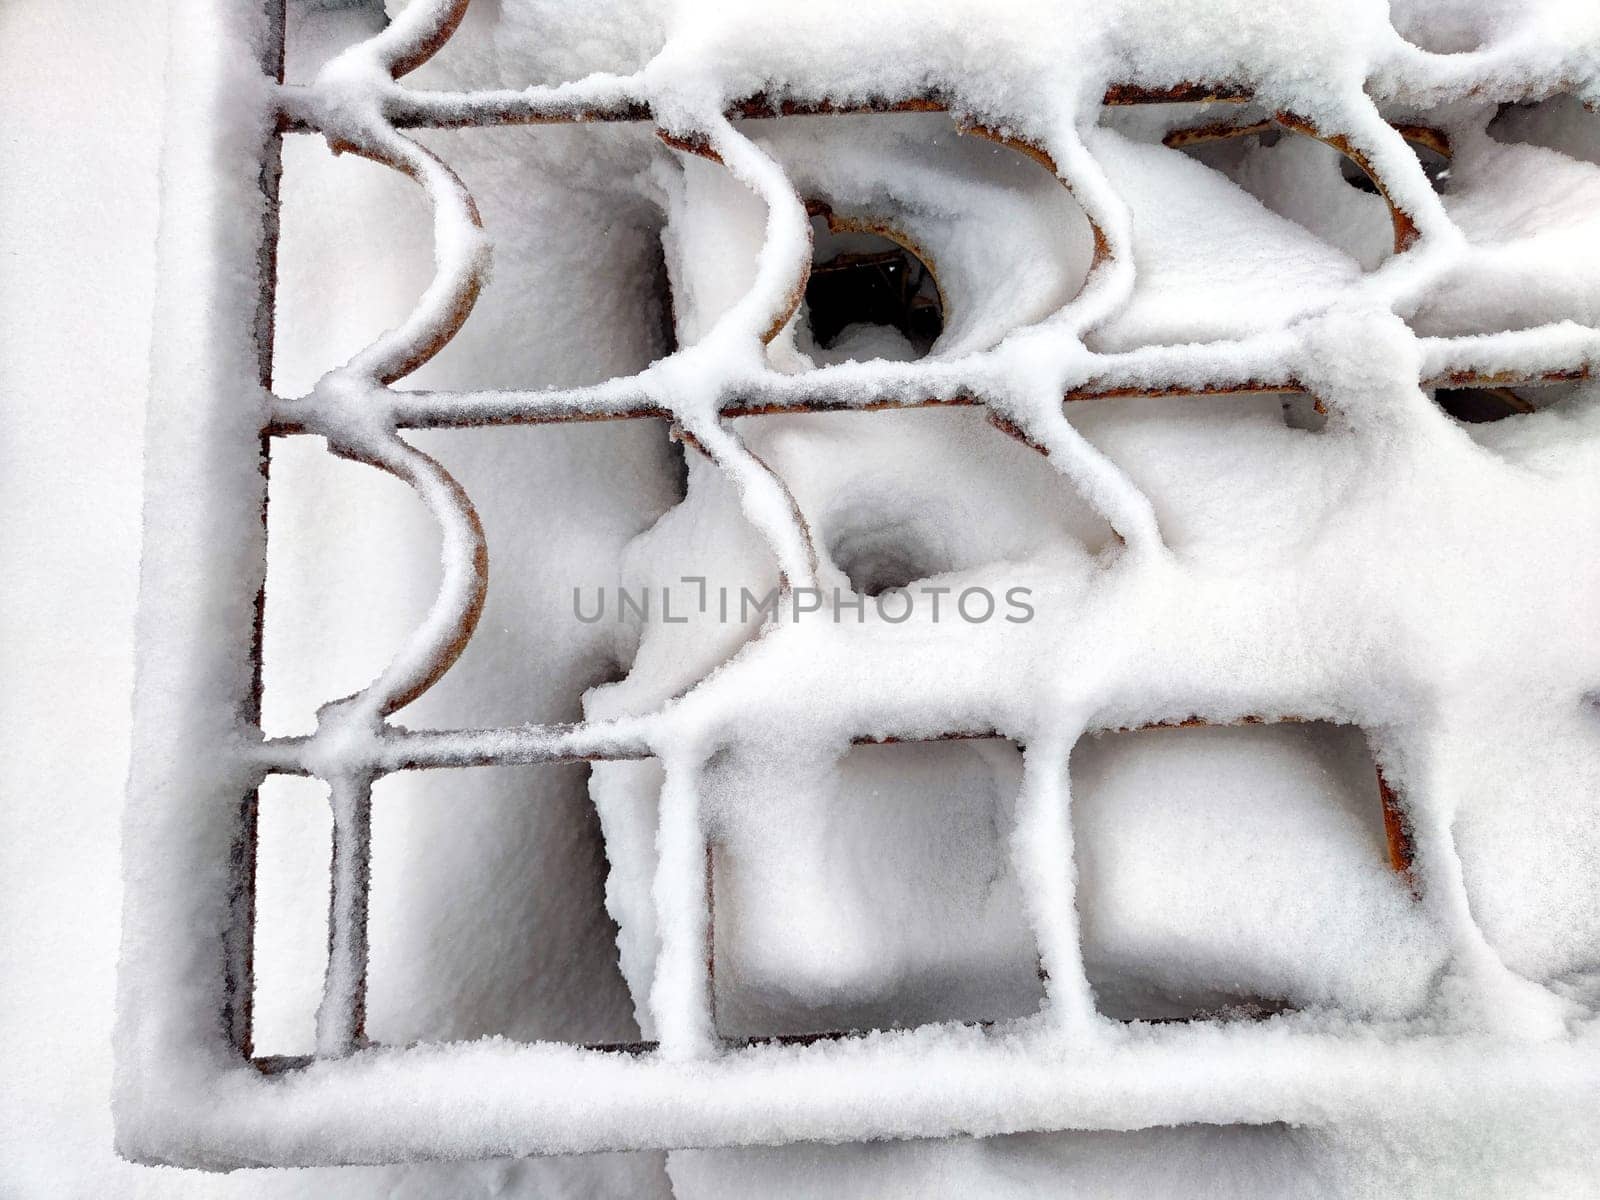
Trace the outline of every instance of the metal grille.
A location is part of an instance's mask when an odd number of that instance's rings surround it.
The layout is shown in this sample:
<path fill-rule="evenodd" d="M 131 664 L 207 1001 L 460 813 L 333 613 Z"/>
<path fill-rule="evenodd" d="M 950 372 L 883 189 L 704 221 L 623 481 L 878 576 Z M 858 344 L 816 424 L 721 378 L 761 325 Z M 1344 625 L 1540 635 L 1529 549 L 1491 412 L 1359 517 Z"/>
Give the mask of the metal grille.
<path fill-rule="evenodd" d="M 203 198 L 177 202 L 167 221 L 191 247 L 210 239 L 229 257 L 167 327 L 168 344 L 206 343 L 211 369 L 154 397 L 171 429 L 198 420 L 233 447 L 231 482 L 198 485 L 189 514 L 208 512 L 207 536 L 146 561 L 146 642 L 201 667 L 148 667 L 141 681 L 141 723 L 156 743 L 135 771 L 130 821 L 130 889 L 158 862 L 176 871 L 226 871 L 187 900 L 131 916 L 124 958 L 146 982 L 124 981 L 122 1077 L 133 1087 L 118 1113 L 124 1151 L 141 1158 L 220 1167 L 258 1160 L 262 1143 L 275 1164 L 726 1143 L 739 1105 L 807 1078 L 836 1099 L 885 1067 L 889 1090 L 910 1098 L 926 1063 L 953 1058 L 977 1066 L 961 1117 L 911 1104 L 864 1129 L 831 1099 L 809 1103 L 801 1117 L 775 1117 L 759 1141 L 1181 1121 L 1184 1104 L 1129 1083 L 1127 1109 L 1099 1109 L 1071 1079 L 1012 1078 L 975 1027 L 950 1043 L 906 1041 L 887 1059 L 849 1056 L 874 1035 L 824 1034 L 839 1046 L 798 1051 L 787 1037 L 728 1044 L 715 1037 L 708 958 L 710 858 L 697 821 L 695 752 L 665 745 L 671 727 L 657 716 L 607 722 L 460 730 L 410 730 L 386 720 L 447 672 L 471 637 L 488 587 L 489 552 L 470 498 L 438 463 L 405 441 L 402 430 L 600 420 L 659 419 L 746 488 L 784 497 L 787 524 L 763 529 L 780 561 L 785 594 L 812 581 L 818 563 L 810 529 L 781 480 L 746 449 L 729 421 L 745 415 L 988 404 L 982 372 L 935 362 L 900 365 L 866 384 L 829 375 L 755 371 L 709 402 L 686 404 L 661 382 L 663 368 L 587 388 L 528 391 L 426 392 L 392 386 L 434 356 L 467 320 L 486 275 L 489 248 L 471 194 L 446 164 L 400 131 L 550 123 L 653 122 L 650 97 L 609 83 L 513 92 L 428 93 L 395 82 L 442 47 L 464 14 L 467 0 L 417 0 L 387 30 L 343 57 L 311 87 L 271 86 L 256 113 L 219 118 L 207 137 L 246 145 L 215 169 L 256 182 L 260 207 Z M 367 1089 L 400 1086 L 418 1095 L 459 1096 L 443 1054 L 428 1048 L 367 1048 L 363 1028 L 371 785 L 389 772 L 448 767 L 659 758 L 668 766 L 661 811 L 663 878 L 680 881 L 666 908 L 655 1004 L 661 1041 L 621 1047 L 527 1046 L 493 1051 L 515 1076 L 521 1099 L 497 1119 L 440 1142 L 425 1116 L 363 1137 L 359 1101 Z M 443 530 L 445 578 L 428 617 L 370 687 L 322 708 L 314 735 L 265 739 L 258 726 L 265 491 L 255 455 L 272 438 L 320 434 L 334 453 L 392 474 L 416 491 Z M 281 137 L 315 133 L 411 177 L 428 196 L 440 236 L 458 243 L 412 316 L 299 399 L 270 396 L 278 160 Z M 330 962 L 313 1059 L 250 1058 L 255 782 L 272 773 L 317 777 L 329 784 L 334 820 Z M 824 96 L 756 96 L 737 104 L 714 127 L 657 131 L 674 150 L 719 161 L 747 180 L 754 150 L 732 120 L 949 110 L 964 131 L 1024 152 L 1073 190 L 1076 155 L 965 115 L 956 96 L 884 96 L 844 105 Z M 1270 343 L 1244 342 L 1221 377 L 1185 346 L 1095 356 L 1094 371 L 1063 396 L 1069 406 L 1129 396 L 1201 397 L 1237 393 L 1309 393 Z M 1526 371 L 1520 335 L 1423 339 L 1422 388 L 1497 389 L 1587 378 L 1593 345 L 1585 330 L 1565 354 Z M 187 93 L 196 106 L 224 107 L 219 83 L 246 58 L 281 82 L 283 13 L 223 14 L 232 5 L 186 0 L 174 6 L 182 43 L 206 63 Z M 1418 225 L 1355 138 L 1289 111 L 1258 121 L 1177 128 L 1165 140 L 1172 146 L 1279 130 L 1324 141 L 1355 163 L 1390 207 L 1396 255 L 1418 245 Z M 1251 89 L 1223 80 L 1109 87 L 1105 105 L 1253 101 Z M 1028 748 L 1027 820 L 1063 821 L 1049 771 L 1064 767 L 1071 740 Z M 1070 924 L 1039 952 L 1047 991 L 1067 1026 L 1086 1019 L 1054 985 L 1082 973 Z M 242 560 L 254 565 L 221 600 L 164 600 L 164 580 L 225 572 Z M 1416 849 L 1398 796 L 1379 773 L 1392 865 L 1409 872 Z M 785 326 L 806 289 L 802 270 L 777 306 L 733 316 L 764 341 Z M 1095 248 L 1085 296 L 1129 251 L 1088 206 Z M 172 455 L 152 469 L 152 516 L 171 515 L 162 497 L 197 461 Z M 1071 911 L 1070 886 L 1022 873 L 1032 910 Z M 184 1062 L 226 1083 L 204 1112 L 181 1100 Z M 567 1078 L 580 1076 L 616 1119 L 594 1121 L 565 1106 Z M 302 1080 L 333 1088 L 335 1119 L 310 1117 L 296 1103 Z M 239 312 L 235 270 L 258 292 L 253 329 L 203 314 Z M 1147 726 L 1237 722 L 1234 713 L 1148 713 Z M 1307 1107 L 1354 1105 L 1381 1077 L 1330 1096 L 1307 1084 Z M 1425 125 L 1395 125 L 1395 135 L 1448 157 L 1448 140 Z M 1248 1080 L 1217 1081 L 1238 1094 L 1238 1119 L 1295 1119 L 1296 1113 L 1252 1114 Z M 1040 1054 L 1045 1073 L 1072 1063 L 1070 1027 L 1057 1052 Z M 1182 1054 L 1184 1030 L 1145 1049 L 1163 1061 Z M 860 743 L 930 736 L 896 732 L 889 714 Z M 1296 1072 L 1267 1046 L 1258 1065 L 1265 1077 Z M 1050 453 L 1014 422 L 995 412 L 997 430 Z M 209 773 L 185 776 L 171 760 L 209 756 Z M 997 737 L 995 729 L 940 730 L 938 738 Z M 801 196 L 766 193 L 768 207 L 804 206 Z M 235 697 L 238 712 L 215 712 L 217 691 Z M 1300 720 L 1277 712 L 1246 721 Z"/>

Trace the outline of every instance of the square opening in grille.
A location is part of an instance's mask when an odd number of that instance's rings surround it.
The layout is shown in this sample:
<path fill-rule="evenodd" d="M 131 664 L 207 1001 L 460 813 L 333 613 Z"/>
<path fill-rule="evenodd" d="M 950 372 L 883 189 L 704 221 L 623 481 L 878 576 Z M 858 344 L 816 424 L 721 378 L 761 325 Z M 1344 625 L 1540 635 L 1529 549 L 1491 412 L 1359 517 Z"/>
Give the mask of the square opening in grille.
<path fill-rule="evenodd" d="M 1358 728 L 1326 722 L 1230 727 L 1160 728 L 1095 735 L 1080 742 L 1072 757 L 1073 809 L 1086 968 L 1101 1012 L 1127 1021 L 1265 1016 L 1288 1009 L 1325 1008 L 1390 1020 L 1413 1016 L 1423 1008 L 1446 955 L 1412 889 L 1405 824 Z"/>
<path fill-rule="evenodd" d="M 859 745 L 815 773 L 746 771 L 732 755 L 708 771 L 714 992 L 717 1032 L 730 1038 L 911 1027 L 938 1022 L 995 1023 L 1037 1012 L 1043 997 L 1037 948 L 1009 857 L 1014 805 L 1021 778 L 1021 755 L 1009 741 L 981 740 Z"/>
<path fill-rule="evenodd" d="M 253 1056 L 261 1059 L 294 1058 L 314 1054 L 316 1047 L 316 1016 L 327 968 L 332 821 L 326 784 L 311 778 L 271 775 L 257 791 L 257 841 L 255 853 L 250 1039 Z"/>
<path fill-rule="evenodd" d="M 450 769 L 392 774 L 374 786 L 365 1033 L 371 1042 L 394 1045 L 500 1036 L 523 1042 L 626 1043 L 639 1039 L 632 1006 L 618 969 L 616 928 L 604 910 L 605 861 L 599 827 L 585 789 L 586 767 L 576 764 Z"/>

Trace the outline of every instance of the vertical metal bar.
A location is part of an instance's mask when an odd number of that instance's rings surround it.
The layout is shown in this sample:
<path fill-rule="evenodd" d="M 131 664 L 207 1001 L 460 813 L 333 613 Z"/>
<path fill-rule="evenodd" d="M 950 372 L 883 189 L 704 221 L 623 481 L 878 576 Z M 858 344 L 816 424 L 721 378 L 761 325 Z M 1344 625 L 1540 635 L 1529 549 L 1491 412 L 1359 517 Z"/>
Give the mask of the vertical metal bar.
<path fill-rule="evenodd" d="M 711 1029 L 716 1030 L 716 913 L 715 886 L 717 863 L 716 845 L 708 842 L 705 848 L 705 882 L 704 895 L 705 917 L 704 952 L 706 979 L 706 993 Z"/>
<path fill-rule="evenodd" d="M 229 858 L 230 882 L 227 925 L 223 934 L 223 979 L 222 1020 L 230 1045 L 245 1058 L 253 1053 L 252 1035 L 254 976 L 253 950 L 255 911 L 255 882 L 258 836 L 259 794 L 253 788 L 240 802 Z"/>
<path fill-rule="evenodd" d="M 1071 818 L 1070 754 L 1082 727 L 1052 730 L 1048 736 L 1029 742 L 1023 753 L 1023 785 L 1018 800 L 1010 852 L 1037 945 L 1040 980 L 1044 983 L 1051 1023 L 1068 1034 L 1083 1034 L 1096 1020 L 1095 1003 L 1083 962 L 1082 933 L 1077 906 L 1078 864 Z"/>
<path fill-rule="evenodd" d="M 254 789 L 241 802 L 237 830 L 229 857 L 235 881 L 231 890 L 229 923 L 224 938 L 225 967 L 223 1017 L 232 1044 L 246 1058 L 253 1052 L 254 932 L 256 912 L 255 889 L 259 809 L 259 794 Z M 264 144 L 258 183 L 264 203 L 261 214 L 261 234 L 256 257 L 258 296 L 252 334 L 255 345 L 258 381 L 263 390 L 271 390 L 277 259 L 280 226 L 281 134 L 274 134 Z M 282 83 L 285 57 L 286 0 L 264 0 L 267 28 L 261 46 L 260 63 L 263 74 Z M 256 593 L 250 655 L 252 679 L 245 719 L 260 728 L 265 606 L 265 560 Z M 271 437 L 263 433 L 260 438 L 260 538 L 265 553 Z"/>
<path fill-rule="evenodd" d="M 689 750 L 664 760 L 665 778 L 661 794 L 657 841 L 658 861 L 653 890 L 658 936 L 658 951 L 650 997 L 650 1007 L 662 1056 L 679 1059 L 709 1056 L 717 1047 L 712 1005 L 710 861 L 699 810 L 700 765 Z"/>
<path fill-rule="evenodd" d="M 123 826 L 124 888 L 123 962 L 119 979 L 115 1110 L 118 1148 L 129 1158 L 156 1160 L 187 1155 L 205 1080 L 248 1045 L 256 771 L 245 751 L 253 738 L 259 686 L 254 648 L 265 559 L 261 434 L 271 413 L 262 379 L 262 347 L 251 317 L 261 308 L 274 198 L 262 186 L 279 137 L 272 83 L 282 52 L 282 3 L 169 0 L 169 53 L 155 323 L 145 449 L 145 515 L 138 623 L 132 764 Z"/>
<path fill-rule="evenodd" d="M 282 123 L 278 120 L 275 133 L 264 148 L 259 176 L 259 187 L 266 202 L 262 214 L 262 236 L 257 253 L 258 301 L 253 328 L 260 386 L 269 391 L 272 385 L 277 265 L 280 225 L 280 185 L 282 169 Z M 286 47 L 286 0 L 264 0 L 268 28 L 261 50 L 261 69 L 264 74 L 279 84 L 284 82 Z"/>
<path fill-rule="evenodd" d="M 368 960 L 368 911 L 370 878 L 371 778 L 362 774 L 333 780 L 330 794 L 333 816 L 333 835 L 329 925 L 329 953 L 322 1000 L 317 1015 L 317 1055 L 338 1058 L 359 1048 L 364 1042 L 365 1001 Z"/>

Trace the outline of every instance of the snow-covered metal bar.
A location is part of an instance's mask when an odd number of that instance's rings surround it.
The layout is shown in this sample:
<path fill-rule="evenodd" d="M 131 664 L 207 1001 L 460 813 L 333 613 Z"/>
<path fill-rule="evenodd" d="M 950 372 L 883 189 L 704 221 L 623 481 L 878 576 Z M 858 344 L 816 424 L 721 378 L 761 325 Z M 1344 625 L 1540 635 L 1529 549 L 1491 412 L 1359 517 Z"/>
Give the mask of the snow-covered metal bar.
<path fill-rule="evenodd" d="M 328 962 L 322 1000 L 317 1014 L 316 1043 L 319 1056 L 340 1057 L 357 1050 L 363 1039 L 368 952 L 368 923 L 371 827 L 371 779 L 362 772 L 350 772 L 332 781 L 330 798 L 333 811 L 333 833 Z"/>
<path fill-rule="evenodd" d="M 270 410 L 264 365 L 268 361 L 277 160 L 274 85 L 282 54 L 282 4 L 175 0 L 172 9 L 153 372 L 146 441 L 146 497 L 132 763 L 123 832 L 126 889 L 119 987 L 115 1110 L 118 1147 L 124 1155 L 147 1161 L 191 1161 L 195 1156 L 192 1114 L 207 1099 L 199 1080 L 241 1057 L 248 1046 L 255 770 L 245 732 L 257 709 L 258 600 L 264 575 L 266 483 L 261 435 Z"/>
<path fill-rule="evenodd" d="M 844 364 L 790 376 L 766 372 L 738 383 L 718 409 L 724 418 L 792 411 L 860 411 L 983 404 L 986 370 L 981 359 L 950 364 Z M 1288 339 L 1277 334 L 1251 342 L 1146 347 L 1127 353 L 1086 356 L 1086 380 L 1063 395 L 1068 403 L 1142 395 L 1193 397 L 1247 393 L 1304 393 L 1307 387 L 1283 366 Z M 646 374 L 587 387 L 530 391 L 441 392 L 381 388 L 365 398 L 397 428 L 449 428 L 645 418 L 670 419 L 672 414 L 655 399 Z M 1419 385 L 1425 388 L 1535 386 L 1589 377 L 1600 358 L 1600 334 L 1570 321 L 1558 325 L 1483 335 L 1418 339 L 1425 355 Z M 317 433 L 341 427 L 343 415 L 326 410 L 323 396 L 276 402 L 272 426 L 277 433 Z"/>
<path fill-rule="evenodd" d="M 639 759 L 651 756 L 648 719 L 457 730 L 410 730 L 395 726 L 386 726 L 358 744 L 341 730 L 337 748 L 330 753 L 319 735 L 273 739 L 256 748 L 255 760 L 262 771 L 305 775 L 328 771 L 335 756 L 340 765 L 380 774 L 403 770 L 498 765 L 527 765 Z"/>
<path fill-rule="evenodd" d="M 461 92 L 392 88 L 383 98 L 383 115 L 396 128 L 466 129 L 512 125 L 574 124 L 648 121 L 654 118 L 647 88 L 638 76 L 600 75 L 563 85 Z M 910 97 L 883 97 L 840 103 L 823 96 L 756 96 L 739 102 L 726 113 L 732 119 L 761 119 L 785 116 L 949 110 L 954 106 L 949 97 L 934 94 Z M 1246 103 L 1254 98 L 1254 88 L 1239 82 L 1179 81 L 1166 86 L 1117 81 L 1107 86 L 1101 102 L 1109 106 L 1182 103 Z M 322 98 L 314 87 L 292 86 L 281 88 L 280 106 L 285 129 L 296 133 L 323 129 Z M 1561 90 L 1556 83 L 1542 81 L 1523 87 L 1489 71 L 1485 80 L 1447 86 L 1461 90 L 1473 89 L 1486 100 L 1508 103 L 1533 103 Z M 1414 85 L 1397 78 L 1389 88 L 1401 99 L 1418 90 L 1440 91 L 1435 81 Z"/>

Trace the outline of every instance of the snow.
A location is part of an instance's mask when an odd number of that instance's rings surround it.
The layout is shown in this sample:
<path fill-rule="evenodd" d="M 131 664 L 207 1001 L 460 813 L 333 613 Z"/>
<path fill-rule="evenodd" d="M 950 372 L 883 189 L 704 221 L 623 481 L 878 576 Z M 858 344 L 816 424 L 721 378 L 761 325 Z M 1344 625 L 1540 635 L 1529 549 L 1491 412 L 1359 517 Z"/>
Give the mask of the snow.
<path fill-rule="evenodd" d="M 1162 1015 L 1148 1005 L 1179 1000 L 1175 1013 L 1266 996 L 1299 1007 L 1330 1006 L 1354 1014 L 1395 1019 L 1423 1013 L 1433 978 L 1447 963 L 1440 934 L 1387 861 L 1376 779 L 1361 736 L 1346 726 L 1282 725 L 1260 729 L 1168 730 L 1106 735 L 1081 743 L 1074 763 L 1086 952 L 1099 987 L 1102 1007 L 1136 1016 Z"/>
<path fill-rule="evenodd" d="M 327 787 L 317 780 L 272 775 L 260 787 L 253 972 L 254 978 L 252 1028 L 254 1050 L 265 1055 L 313 1054 L 316 1043 L 315 1016 L 327 967 L 326 912 L 303 903 L 303 896 L 329 894 L 333 827 Z"/>
<path fill-rule="evenodd" d="M 252 344 L 256 169 L 271 92 L 233 50 L 250 25 L 195 0 L 180 12 L 159 294 L 133 800 L 127 814 L 118 1112 L 123 1150 L 214 1167 L 1072 1129 L 1100 1131 L 884 1147 L 672 1152 L 665 1168 L 680 1195 L 797 1194 L 858 1170 L 856 1190 L 1023 1186 L 1053 1173 L 1092 1189 L 1132 1161 L 1156 1189 L 1220 1155 L 1219 1195 L 1390 1186 L 1460 1195 L 1519 1180 L 1578 1195 L 1594 1182 L 1580 1116 L 1594 1101 L 1595 783 L 1596 420 L 1587 383 L 1525 418 L 1466 431 L 1417 387 L 1462 374 L 1573 374 L 1597 353 L 1592 115 L 1549 91 L 1595 95 L 1600 28 L 1584 4 L 1378 4 L 1117 5 L 1044 17 L 1029 7 L 801 5 L 758 22 L 724 5 L 627 6 L 589 25 L 528 0 L 475 9 L 428 73 L 443 88 L 490 86 L 503 114 L 646 105 L 689 154 L 628 126 L 398 134 L 384 112 L 464 113 L 469 96 L 404 92 L 386 70 L 412 66 L 450 6 L 416 0 L 372 43 L 322 65 L 337 44 L 378 31 L 374 12 L 297 8 L 288 110 L 401 174 L 288 139 L 275 393 L 262 391 Z M 326 845 L 329 808 L 292 815 L 272 783 L 260 887 L 290 928 L 258 933 L 257 1052 L 319 1049 L 323 1062 L 278 1078 L 238 1069 L 215 1018 L 236 800 L 267 767 L 309 772 L 332 784 L 335 837 L 364 841 L 371 777 L 402 763 L 546 763 L 599 749 L 661 760 L 595 764 L 588 792 L 571 763 L 388 775 L 373 800 L 370 963 L 355 888 L 344 885 L 324 982 L 301 846 Z M 803 200 L 891 223 L 939 272 L 946 331 L 925 360 L 870 329 L 819 352 L 800 304 L 814 233 Z M 202 1179 L 83 1161 L 95 1189 L 662 1192 L 660 1155 Z M 1099 101 L 1109 85 L 1236 81 L 1368 158 L 1410 226 L 1342 179 L 1334 149 L 1296 132 L 1184 154 Z M 795 588 L 775 622 L 578 622 L 566 607 L 572 586 L 686 587 L 686 575 L 732 589 Z M 830 617 L 854 580 L 890 578 L 949 590 L 1029 588 L 1031 622 Z M 252 748 L 248 648 L 262 540 L 255 432 L 267 416 L 313 435 L 274 441 L 262 729 L 278 741 Z M 749 95 L 854 101 L 933 93 L 953 112 L 732 122 L 722 110 Z M 669 416 L 688 447 L 685 489 L 657 422 L 405 433 L 396 426 L 629 413 Z M 943 1024 L 831 1044 L 722 1052 L 715 1035 L 1011 1019 L 990 1029 Z M 1386 867 L 1373 760 L 1403 796 L 1418 855 L 1409 880 Z M 1430 119 L 1455 152 L 1441 197 L 1388 120 Z M 1288 1008 L 1270 1021 L 1125 1026 L 1102 1016 L 1167 1016 L 1258 1000 Z M 964 407 L 721 418 L 733 406 L 865 408 L 931 399 Z M 636 1038 L 660 1038 L 655 1055 L 600 1058 L 547 1042 Z M 1248 394 L 1060 401 L 1063 395 L 1182 385 Z M 952 731 L 1001 735 L 971 742 L 852 747 L 852 738 L 927 738 Z M 654 298 L 668 282 L 680 351 L 666 358 Z M 1281 401 L 1310 391 L 1326 423 L 1282 421 Z M 37 1155 L 16 1168 L 35 1192 L 64 1181 Z M 79 1115 L 107 1145 L 102 1082 Z M 1110 732 L 1197 717 L 1236 728 Z M 116 334 L 136 358 L 143 315 Z"/>
<path fill-rule="evenodd" d="M 139 452 L 153 290 L 156 184 L 154 172 L 160 113 L 158 13 L 129 12 L 114 38 L 93 37 L 97 15 L 27 2 L 0 11 L 0 103 L 4 271 L 0 271 L 0 372 L 9 428 L 0 442 L 0 484 L 9 517 L 0 528 L 7 569 L 0 583 L 0 625 L 9 681 L 0 694 L 8 745 L 0 760 L 0 855 L 8 885 L 0 890 L 0 955 L 7 984 L 0 992 L 0 1021 L 11 1053 L 0 1099 L 0 1189 L 17 1196 L 135 1194 L 144 1171 L 119 1161 L 112 1152 L 110 1036 L 121 887 L 115 814 L 126 771 L 138 538 Z M 84 36 L 78 68 L 98 79 L 97 90 L 63 87 L 59 39 Z M 61 137 L 64 120 L 80 135 Z"/>

